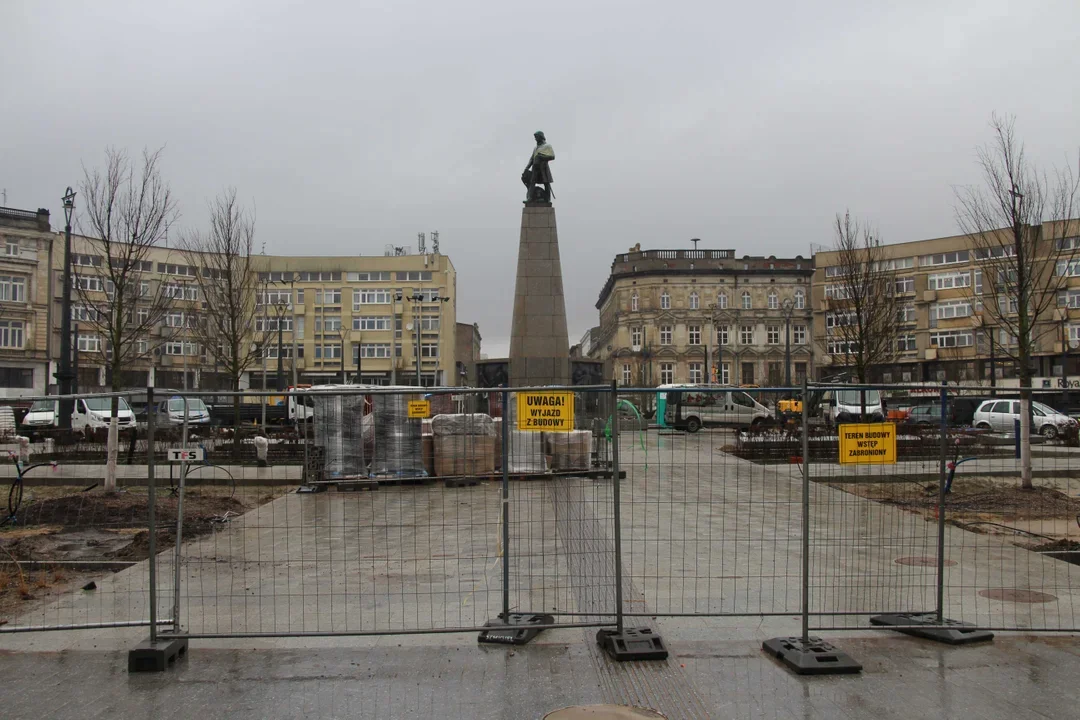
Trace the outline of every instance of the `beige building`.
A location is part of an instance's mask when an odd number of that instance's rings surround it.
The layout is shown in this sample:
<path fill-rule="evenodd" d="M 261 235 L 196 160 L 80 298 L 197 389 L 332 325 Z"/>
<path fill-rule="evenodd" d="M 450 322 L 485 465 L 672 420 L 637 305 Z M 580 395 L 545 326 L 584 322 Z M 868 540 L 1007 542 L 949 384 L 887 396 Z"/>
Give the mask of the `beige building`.
<path fill-rule="evenodd" d="M 600 328 L 590 333 L 591 356 L 605 362 L 605 377 L 613 377 L 620 385 L 649 387 L 667 383 L 708 383 L 781 386 L 786 381 L 785 356 L 787 326 L 790 322 L 791 382 L 798 383 L 812 371 L 813 353 L 809 297 L 813 263 L 803 258 L 750 257 L 736 258 L 734 250 L 633 250 L 616 256 L 596 306 L 600 312 Z"/>
<path fill-rule="evenodd" d="M 873 372 L 873 381 L 898 383 L 919 382 L 990 383 L 992 364 L 996 384 L 1016 385 L 1016 366 L 1007 356 L 1016 349 L 1016 338 L 995 323 L 994 315 L 986 310 L 983 303 L 1007 300 L 992 288 L 995 272 L 985 243 L 976 244 L 965 235 L 885 245 L 883 251 L 899 302 L 895 354 Z M 1067 261 L 1080 247 L 1080 237 L 1075 237 L 1077 225 L 1072 221 L 1070 237 L 1062 238 L 1066 226 L 1048 223 L 1028 229 L 1036 235 L 1036 247 L 1041 248 L 1034 262 L 1047 272 L 1047 285 L 1058 298 L 1040 318 L 1032 335 L 1037 338 L 1035 386 L 1057 386 L 1062 373 L 1063 333 L 1075 343 L 1080 339 L 1080 263 Z M 847 366 L 843 344 L 837 337 L 842 331 L 833 329 L 847 310 L 837 252 L 816 253 L 813 289 L 814 332 L 817 342 L 819 376 L 842 374 Z M 1080 364 L 1071 351 L 1066 374 L 1074 381 L 1080 373 Z M 993 253 L 1012 253 L 1011 240 L 1004 241 L 1009 247 L 993 247 Z"/>
<path fill-rule="evenodd" d="M 354 381 L 372 384 L 415 384 L 418 378 L 425 385 L 455 385 L 461 380 L 455 366 L 456 272 L 450 258 L 437 252 L 420 255 L 363 256 L 257 256 L 252 260 L 265 286 L 258 299 L 253 339 L 265 339 L 265 361 L 252 366 L 240 381 L 243 388 L 277 388 L 279 357 L 284 385 L 292 384 L 294 369 L 299 384 L 323 384 Z M 147 339 L 146 359 L 126 369 L 123 385 L 210 389 L 228 389 L 229 380 L 216 365 L 212 348 L 201 347 L 188 330 L 186 315 L 204 310 L 195 278 L 200 268 L 189 266 L 187 256 L 176 248 L 154 247 L 146 270 L 147 282 L 173 285 L 175 305 Z M 84 390 L 109 385 L 102 340 L 84 325 L 77 333 L 79 389 Z M 73 239 L 73 254 L 80 276 L 91 279 L 102 262 L 98 245 L 82 237 Z M 60 235 L 52 258 L 55 280 L 52 358 L 59 357 L 60 282 L 63 264 L 63 241 Z M 73 322 L 91 311 L 73 294 Z M 108 298 L 102 288 L 99 309 L 108 306 Z"/>
<path fill-rule="evenodd" d="M 0 399 L 41 394 L 49 383 L 55 382 L 50 373 L 48 340 L 50 321 L 50 254 L 53 249 L 54 234 L 50 230 L 49 210 L 29 211 L 0 207 L 0 324 Z M 63 252 L 62 236 L 58 248 Z"/>

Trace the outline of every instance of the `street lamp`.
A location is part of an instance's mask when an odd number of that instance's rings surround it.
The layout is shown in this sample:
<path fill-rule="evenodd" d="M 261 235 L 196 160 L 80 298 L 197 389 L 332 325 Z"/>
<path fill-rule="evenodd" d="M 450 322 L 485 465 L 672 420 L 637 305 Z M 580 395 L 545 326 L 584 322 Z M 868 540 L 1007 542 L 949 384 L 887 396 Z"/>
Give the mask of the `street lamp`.
<path fill-rule="evenodd" d="M 785 319 L 785 385 L 790 395 L 790 389 L 792 385 L 791 374 L 791 320 L 794 308 L 794 303 L 792 299 L 788 298 L 783 301 L 782 306 Z"/>
<path fill-rule="evenodd" d="M 71 303 L 72 281 L 71 250 L 71 220 L 74 209 L 75 192 L 69 185 L 62 199 L 65 218 L 65 246 L 62 294 L 62 307 L 59 369 L 56 376 L 60 386 L 60 395 L 70 395 L 73 375 L 71 364 Z M 59 428 L 71 429 L 71 416 L 73 409 L 73 400 L 67 399 L 60 402 Z"/>

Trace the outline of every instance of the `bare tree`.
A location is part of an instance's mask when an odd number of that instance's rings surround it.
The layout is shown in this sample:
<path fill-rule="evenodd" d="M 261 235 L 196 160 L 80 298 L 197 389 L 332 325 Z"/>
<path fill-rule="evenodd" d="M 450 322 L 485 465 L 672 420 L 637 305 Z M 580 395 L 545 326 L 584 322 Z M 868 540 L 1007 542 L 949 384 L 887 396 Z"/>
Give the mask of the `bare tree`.
<path fill-rule="evenodd" d="M 894 277 L 880 237 L 868 226 L 851 217 L 849 211 L 842 216 L 837 213 L 835 228 L 836 276 L 826 279 L 826 291 L 830 304 L 828 313 L 825 343 L 827 353 L 841 360 L 858 382 L 864 384 L 870 382 L 872 369 L 889 362 L 896 356 L 896 334 L 900 307 L 894 289 Z"/>
<path fill-rule="evenodd" d="M 139 161 L 132 161 L 125 152 L 111 148 L 106 151 L 105 170 L 85 170 L 81 190 L 86 208 L 81 225 L 87 243 L 92 249 L 90 266 L 75 276 L 76 295 L 84 309 L 79 321 L 95 331 L 101 339 L 112 393 L 122 390 L 123 370 L 153 352 L 151 331 L 161 320 L 170 305 L 161 285 L 151 282 L 151 252 L 164 239 L 170 225 L 176 218 L 176 210 L 169 186 L 162 180 L 159 168 L 161 152 L 144 150 Z M 104 487 L 106 492 L 114 492 L 116 484 L 118 398 L 113 398 L 108 436 L 107 465 Z"/>
<path fill-rule="evenodd" d="M 993 141 L 977 150 L 983 185 L 956 189 L 956 217 L 962 232 L 967 236 L 971 250 L 983 266 L 983 293 L 978 295 L 972 290 L 973 300 L 982 304 L 984 320 L 1009 336 L 1009 341 L 998 344 L 1004 354 L 1017 364 L 1021 395 L 1021 486 L 1032 488 L 1030 444 L 1030 412 L 1033 359 L 1043 337 L 1055 329 L 1053 313 L 1069 273 L 1058 264 L 1071 258 L 1075 249 L 1061 239 L 1077 235 L 1077 221 L 1073 218 L 1080 175 L 1068 168 L 1055 172 L 1053 181 L 1029 162 L 1022 143 L 1016 138 L 1013 117 L 992 116 Z"/>
<path fill-rule="evenodd" d="M 242 375 L 259 360 L 267 333 L 261 303 L 267 286 L 254 264 L 253 252 L 255 227 L 252 215 L 239 204 L 236 189 L 228 189 L 210 203 L 210 227 L 206 233 L 187 232 L 180 241 L 187 264 L 198 268 L 196 282 L 203 308 L 191 331 L 215 358 L 215 363 L 229 376 L 232 389 L 238 392 Z M 237 432 L 240 424 L 240 397 L 234 395 L 234 450 L 239 449 Z"/>

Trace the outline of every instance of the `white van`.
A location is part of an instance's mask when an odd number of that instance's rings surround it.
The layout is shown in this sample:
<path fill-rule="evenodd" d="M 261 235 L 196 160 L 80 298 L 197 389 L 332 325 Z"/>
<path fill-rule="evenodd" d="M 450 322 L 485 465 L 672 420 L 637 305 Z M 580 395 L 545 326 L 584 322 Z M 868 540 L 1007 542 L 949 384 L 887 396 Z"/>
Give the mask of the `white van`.
<path fill-rule="evenodd" d="M 87 434 L 99 429 L 108 429 L 111 416 L 111 398 L 89 398 L 75 400 L 71 420 L 72 429 Z M 34 403 L 24 418 L 22 424 L 26 432 L 58 427 L 59 407 L 59 400 L 39 400 Z M 119 398 L 117 421 L 119 430 L 135 427 L 135 416 L 125 398 Z"/>
<path fill-rule="evenodd" d="M 664 412 L 664 421 L 666 425 L 691 432 L 695 432 L 704 427 L 726 427 L 749 428 L 771 420 L 772 415 L 768 409 L 742 390 L 717 387 L 688 385 L 688 386 L 666 388 L 666 406 Z"/>
<path fill-rule="evenodd" d="M 178 395 L 173 395 L 157 403 L 156 423 L 162 427 L 177 427 L 182 426 L 184 419 L 185 399 Z M 187 397 L 187 420 L 189 426 L 210 424 L 210 414 L 209 409 L 200 397 Z"/>
<path fill-rule="evenodd" d="M 840 389 L 825 392 L 826 418 L 832 425 L 857 422 L 862 415 L 862 395 L 865 391 L 866 422 L 883 422 L 886 417 L 884 402 L 880 392 L 875 389 Z"/>

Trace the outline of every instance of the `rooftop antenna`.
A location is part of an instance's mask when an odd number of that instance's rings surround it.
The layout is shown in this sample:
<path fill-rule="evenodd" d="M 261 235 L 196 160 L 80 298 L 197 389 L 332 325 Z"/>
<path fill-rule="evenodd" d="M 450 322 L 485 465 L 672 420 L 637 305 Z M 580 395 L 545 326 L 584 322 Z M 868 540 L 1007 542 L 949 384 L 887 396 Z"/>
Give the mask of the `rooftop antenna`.
<path fill-rule="evenodd" d="M 439 246 L 439 230 L 434 230 L 436 231 L 431 231 L 431 235 L 432 251 L 435 254 L 439 254 L 440 251 Z"/>
<path fill-rule="evenodd" d="M 697 245 L 700 241 L 700 239 L 698 238 L 695 238 L 691 239 L 692 244 L 693 243 L 695 252 L 697 249 Z"/>
<path fill-rule="evenodd" d="M 394 256 L 394 246 L 388 243 L 384 247 L 384 256 Z"/>
<path fill-rule="evenodd" d="M 0 194 L 2 194 L 3 201 L 2 201 L 4 206 L 8 205 L 7 204 L 7 195 L 6 188 L 2 188 L 4 189 L 0 190 Z"/>
<path fill-rule="evenodd" d="M 426 250 L 426 246 L 425 233 L 420 231 L 417 236 L 418 240 L 417 248 L 418 246 L 418 254 L 425 254 Z"/>
<path fill-rule="evenodd" d="M 267 254 L 265 252 L 265 241 L 263 241 L 261 245 L 261 254 L 263 255 Z"/>

